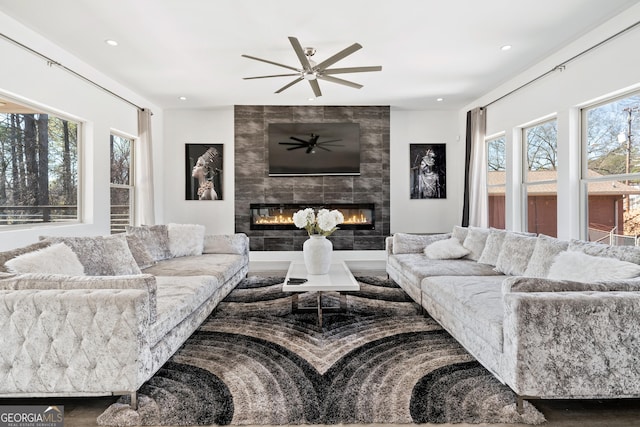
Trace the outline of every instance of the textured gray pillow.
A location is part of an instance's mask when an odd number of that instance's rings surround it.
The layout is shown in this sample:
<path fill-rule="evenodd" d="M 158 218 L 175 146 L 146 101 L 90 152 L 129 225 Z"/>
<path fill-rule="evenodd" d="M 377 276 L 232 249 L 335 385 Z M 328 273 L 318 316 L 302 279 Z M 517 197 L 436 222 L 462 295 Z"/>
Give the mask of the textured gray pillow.
<path fill-rule="evenodd" d="M 126 234 L 125 237 L 129 248 L 136 262 L 140 269 L 143 269 L 149 267 L 154 264 L 154 260 L 139 236 L 134 234 Z"/>
<path fill-rule="evenodd" d="M 423 235 L 400 233 L 395 233 L 393 237 L 393 254 L 422 253 L 427 245 L 439 240 L 447 239 L 452 236 L 448 233 L 440 234 Z"/>
<path fill-rule="evenodd" d="M 491 228 L 488 236 L 486 240 L 485 246 L 477 262 L 479 263 L 491 265 L 495 266 L 497 262 L 507 231 L 498 229 Z"/>
<path fill-rule="evenodd" d="M 72 249 L 84 267 L 86 275 L 95 276 L 107 276 L 140 274 L 141 272 L 128 246 L 124 235 L 119 234 L 108 236 L 72 237 L 67 237 L 51 236 L 48 239 L 54 242 L 60 242 L 64 243 Z"/>
<path fill-rule="evenodd" d="M 455 225 L 453 229 L 451 235 L 457 239 L 461 243 L 463 243 L 468 233 L 468 228 Z"/>
<path fill-rule="evenodd" d="M 633 246 L 612 246 L 600 243 L 583 241 L 573 239 L 570 240 L 568 250 L 573 251 L 581 252 L 589 255 L 614 258 L 631 263 L 640 264 L 640 248 Z"/>
<path fill-rule="evenodd" d="M 506 233 L 504 240 L 496 265 L 495 270 L 507 275 L 522 275 L 527 267 L 536 245 L 537 237 L 523 235 L 516 233 Z"/>
<path fill-rule="evenodd" d="M 468 227 L 468 231 L 465 240 L 464 238 L 463 246 L 471 251 L 465 258 L 477 261 L 480 257 L 485 246 L 487 238 L 489 235 L 489 229 L 482 228 L 476 227 Z"/>
<path fill-rule="evenodd" d="M 233 254 L 244 255 L 248 254 L 248 238 L 246 234 L 242 233 L 235 233 L 237 234 L 223 235 L 205 235 L 204 242 L 203 253 L 210 254 Z"/>
<path fill-rule="evenodd" d="M 549 269 L 554 261 L 554 259 L 559 253 L 567 250 L 569 242 L 560 240 L 556 238 L 541 234 L 538 237 L 533 252 L 526 269 L 522 275 L 529 277 L 546 278 L 549 272 Z"/>
<path fill-rule="evenodd" d="M 169 249 L 172 257 L 193 256 L 201 255 L 203 250 L 205 228 L 203 225 L 195 224 L 182 224 L 168 223 L 167 227 L 169 242 Z"/>
<path fill-rule="evenodd" d="M 168 229 L 166 225 L 153 225 L 151 226 L 126 226 L 126 233 L 136 235 L 140 237 L 143 243 L 152 257 L 154 261 L 159 261 L 171 258 L 171 255 L 169 247 L 169 242 Z"/>

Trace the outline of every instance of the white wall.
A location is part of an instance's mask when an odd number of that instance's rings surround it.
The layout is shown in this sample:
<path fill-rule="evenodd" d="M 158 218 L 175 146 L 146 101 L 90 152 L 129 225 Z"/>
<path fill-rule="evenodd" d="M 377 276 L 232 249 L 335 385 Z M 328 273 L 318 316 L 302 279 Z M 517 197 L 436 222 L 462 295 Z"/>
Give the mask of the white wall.
<path fill-rule="evenodd" d="M 48 66 L 45 60 L 7 41 L 0 39 L 0 56 L 3 64 L 0 68 L 0 94 L 50 110 L 83 123 L 81 154 L 82 160 L 79 180 L 82 184 L 82 223 L 62 226 L 34 225 L 0 231 L 0 251 L 37 241 L 39 235 L 92 235 L 109 233 L 109 205 L 110 155 L 109 134 L 114 130 L 132 136 L 137 136 L 137 108 L 95 87 L 57 66 Z M 0 13 L 0 27 L 4 34 L 93 80 L 137 104 L 154 112 L 152 133 L 156 144 L 162 145 L 162 111 L 151 103 L 109 79 L 22 25 Z M 154 162 L 161 163 L 162 150 L 154 150 Z M 159 195 L 156 206 L 161 206 L 163 195 Z M 155 187 L 160 188 L 157 177 Z"/>
<path fill-rule="evenodd" d="M 390 170 L 391 192 L 390 202 L 391 208 L 391 232 L 426 233 L 448 232 L 457 224 L 461 223 L 463 196 L 465 144 L 464 138 L 459 132 L 457 111 L 407 111 L 392 108 L 390 118 Z M 410 199 L 410 165 L 409 144 L 434 144 L 446 143 L 446 199 L 428 199 L 422 200 Z"/>
<path fill-rule="evenodd" d="M 234 212 L 234 116 L 233 105 L 222 109 L 200 110 L 166 110 L 164 115 L 165 123 L 164 162 L 162 166 L 162 184 L 164 195 L 163 209 L 165 222 L 186 223 L 196 223 L 205 225 L 207 234 L 233 233 L 235 229 Z M 185 144 L 199 144 L 210 143 L 223 145 L 223 200 L 202 201 L 194 200 L 185 200 L 185 180 L 187 175 L 185 169 Z"/>
<path fill-rule="evenodd" d="M 640 43 L 640 28 L 635 28 L 568 63 L 562 71 L 555 71 L 520 90 L 492 104 L 487 107 L 487 135 L 505 132 L 507 144 L 508 168 L 506 201 L 507 207 L 507 228 L 518 230 L 523 228 L 521 207 L 520 178 L 519 172 L 521 155 L 519 144 L 520 130 L 524 125 L 548 116 L 558 117 L 558 238 L 584 238 L 579 219 L 585 213 L 579 197 L 580 157 L 580 108 L 600 100 L 640 88 L 640 57 L 636 54 Z M 586 49 L 599 43 L 640 20 L 640 4 L 628 10 L 501 86 L 471 104 L 461 112 L 490 103 L 536 77 L 548 72 Z"/>

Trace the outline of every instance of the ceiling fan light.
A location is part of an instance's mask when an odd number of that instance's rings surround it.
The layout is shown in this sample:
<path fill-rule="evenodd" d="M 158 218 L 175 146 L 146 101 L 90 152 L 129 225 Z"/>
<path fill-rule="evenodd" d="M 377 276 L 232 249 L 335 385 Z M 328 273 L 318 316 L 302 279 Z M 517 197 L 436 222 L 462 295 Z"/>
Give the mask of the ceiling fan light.
<path fill-rule="evenodd" d="M 306 72 L 303 74 L 303 78 L 306 80 L 316 80 L 317 78 L 317 76 L 315 72 Z"/>

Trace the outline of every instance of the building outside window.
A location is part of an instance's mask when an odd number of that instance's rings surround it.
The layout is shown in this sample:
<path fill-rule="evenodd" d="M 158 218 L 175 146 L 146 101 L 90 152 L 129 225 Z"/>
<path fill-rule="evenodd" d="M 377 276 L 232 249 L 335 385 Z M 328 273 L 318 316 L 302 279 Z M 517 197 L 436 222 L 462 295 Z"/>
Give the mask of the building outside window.
<path fill-rule="evenodd" d="M 42 109 L 19 104 L 6 99 L 0 99 L 0 227 L 42 223 L 66 223 L 79 221 L 78 198 L 78 140 L 80 124 L 64 117 L 60 117 Z"/>
<path fill-rule="evenodd" d="M 506 148 L 504 135 L 499 137 L 491 138 L 486 140 L 487 156 L 487 176 L 488 210 L 488 218 L 489 226 L 498 229 L 505 229 L 506 219 L 505 220 L 506 208 L 505 204 L 506 182 Z"/>
<path fill-rule="evenodd" d="M 637 237 L 640 233 L 640 93 L 634 93 L 583 109 L 582 114 L 583 130 L 582 134 L 583 156 L 582 181 L 586 199 L 586 234 L 590 240 L 615 245 L 638 245 Z"/>
<path fill-rule="evenodd" d="M 110 134 L 110 168 L 111 172 L 110 197 L 110 203 L 111 207 L 110 216 L 110 228 L 112 234 L 125 232 L 126 225 L 133 225 L 134 203 L 133 166 L 133 149 L 134 145 L 132 139 L 116 134 Z"/>
<path fill-rule="evenodd" d="M 523 140 L 526 145 L 524 152 L 523 184 L 526 203 L 525 208 L 525 231 L 557 237 L 557 119 L 552 119 L 523 129 Z"/>

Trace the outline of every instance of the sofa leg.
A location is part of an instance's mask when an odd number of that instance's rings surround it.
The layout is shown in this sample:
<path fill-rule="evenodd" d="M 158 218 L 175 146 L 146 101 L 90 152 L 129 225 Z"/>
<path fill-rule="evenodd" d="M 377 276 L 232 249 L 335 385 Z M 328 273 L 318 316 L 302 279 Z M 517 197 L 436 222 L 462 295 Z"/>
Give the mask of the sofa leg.
<path fill-rule="evenodd" d="M 130 406 L 133 410 L 137 410 L 138 408 L 138 403 L 137 392 L 132 392 L 130 395 Z"/>
<path fill-rule="evenodd" d="M 524 412 L 524 399 L 522 396 L 518 395 L 516 395 L 516 405 L 517 413 L 519 414 L 523 414 Z"/>

